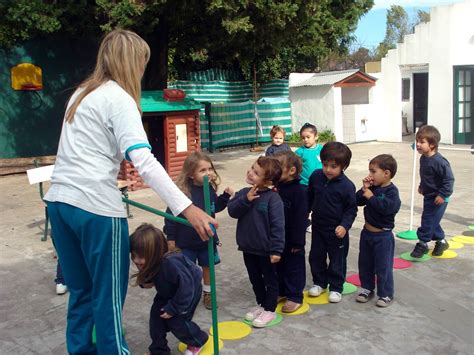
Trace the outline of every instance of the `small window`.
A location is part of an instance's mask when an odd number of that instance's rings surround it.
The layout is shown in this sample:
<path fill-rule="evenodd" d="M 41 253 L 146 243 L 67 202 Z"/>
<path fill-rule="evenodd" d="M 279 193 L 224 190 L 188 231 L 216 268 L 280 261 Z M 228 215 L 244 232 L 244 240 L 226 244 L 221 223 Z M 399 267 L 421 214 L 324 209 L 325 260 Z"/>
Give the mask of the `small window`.
<path fill-rule="evenodd" d="M 410 80 L 409 78 L 405 78 L 403 79 L 402 80 L 402 101 L 409 101 L 410 99 Z"/>

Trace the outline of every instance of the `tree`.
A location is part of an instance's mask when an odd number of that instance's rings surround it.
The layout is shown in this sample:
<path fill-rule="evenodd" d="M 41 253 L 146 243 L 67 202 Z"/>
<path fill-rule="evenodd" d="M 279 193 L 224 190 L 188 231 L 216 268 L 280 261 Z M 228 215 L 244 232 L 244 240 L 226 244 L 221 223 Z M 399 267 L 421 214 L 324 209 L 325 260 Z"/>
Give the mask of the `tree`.
<path fill-rule="evenodd" d="M 415 27 L 419 24 L 424 23 L 428 23 L 430 20 L 430 13 L 423 10 L 417 10 L 417 16 L 415 20 L 412 25 L 411 33 L 414 33 L 415 31 Z"/>
<path fill-rule="evenodd" d="M 407 13 L 403 7 L 396 5 L 392 5 L 390 9 L 387 11 L 386 20 L 386 32 L 384 40 L 380 43 L 376 50 L 376 56 L 379 61 L 382 58 L 387 54 L 388 50 L 395 48 L 397 43 L 402 43 L 405 35 L 410 33 L 411 27 L 409 23 L 409 18 Z"/>
<path fill-rule="evenodd" d="M 69 35 L 98 34 L 103 31 L 107 32 L 116 27 L 130 28 L 144 37 L 150 45 L 152 54 L 145 76 L 145 87 L 149 89 L 165 88 L 168 77 L 168 62 L 179 70 L 192 70 L 207 69 L 216 66 L 241 69 L 247 78 L 251 78 L 255 69 L 260 81 L 275 77 L 287 76 L 293 70 L 314 70 L 318 68 L 322 59 L 332 51 L 345 52 L 352 39 L 351 33 L 355 28 L 360 17 L 372 7 L 373 0 L 348 1 L 286 0 L 279 1 L 257 0 L 252 1 L 222 0 L 86 0 L 64 3 L 51 0 L 5 0 L 0 7 L 8 15 L 0 18 L 0 45 L 8 45 L 61 31 Z M 20 34 L 14 34 L 16 28 L 23 29 Z"/>

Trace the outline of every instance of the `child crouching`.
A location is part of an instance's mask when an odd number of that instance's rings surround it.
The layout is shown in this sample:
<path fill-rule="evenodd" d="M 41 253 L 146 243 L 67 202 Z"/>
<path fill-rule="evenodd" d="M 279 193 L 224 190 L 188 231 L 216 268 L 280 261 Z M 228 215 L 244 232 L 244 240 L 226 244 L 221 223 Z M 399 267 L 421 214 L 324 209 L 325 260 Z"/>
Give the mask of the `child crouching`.
<path fill-rule="evenodd" d="M 138 273 L 131 276 L 136 279 L 136 284 L 142 287 L 150 287 L 150 284 L 154 285 L 157 292 L 150 313 L 150 335 L 153 343 L 149 346 L 150 354 L 170 354 L 165 334 L 170 331 L 181 341 L 187 345 L 186 355 L 198 354 L 202 346 L 208 341 L 208 335 L 200 329 L 198 325 L 191 320 L 201 297 L 202 289 L 201 280 L 203 275 L 200 269 L 179 252 L 168 252 L 167 240 L 159 229 L 149 224 L 141 224 L 130 237 L 130 249 L 132 261 L 138 267 Z"/>

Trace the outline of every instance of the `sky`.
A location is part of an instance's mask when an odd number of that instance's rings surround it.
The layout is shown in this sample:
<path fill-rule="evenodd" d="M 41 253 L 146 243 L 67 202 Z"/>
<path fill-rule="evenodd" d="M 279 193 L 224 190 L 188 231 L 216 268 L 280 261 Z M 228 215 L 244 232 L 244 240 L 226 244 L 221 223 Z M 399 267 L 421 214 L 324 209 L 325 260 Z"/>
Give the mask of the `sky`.
<path fill-rule="evenodd" d="M 375 0 L 374 7 L 364 16 L 360 20 L 355 33 L 357 40 L 356 47 L 363 46 L 371 49 L 377 46 L 385 37 L 386 19 L 387 10 L 392 5 L 398 5 L 404 7 L 412 21 L 416 18 L 417 10 L 421 10 L 429 12 L 431 7 L 439 5 L 446 5 L 458 2 L 462 2 L 464 0 Z"/>

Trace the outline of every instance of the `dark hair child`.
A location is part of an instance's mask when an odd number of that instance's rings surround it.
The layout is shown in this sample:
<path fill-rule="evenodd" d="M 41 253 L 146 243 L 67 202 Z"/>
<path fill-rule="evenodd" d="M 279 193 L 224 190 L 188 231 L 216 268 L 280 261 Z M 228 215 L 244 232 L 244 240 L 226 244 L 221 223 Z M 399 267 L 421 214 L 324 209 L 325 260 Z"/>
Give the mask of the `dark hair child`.
<path fill-rule="evenodd" d="M 202 289 L 201 283 L 202 273 L 200 269 L 180 252 L 168 252 L 167 240 L 162 232 L 151 224 L 144 223 L 138 227 L 130 237 L 130 246 L 131 258 L 139 271 L 131 277 L 136 279 L 136 284 L 148 288 L 151 282 L 155 287 L 157 293 L 154 299 L 150 314 L 150 335 L 153 343 L 149 346 L 150 354 L 170 353 L 165 334 L 170 331 L 181 341 L 187 345 L 186 354 L 197 354 L 202 346 L 207 342 L 208 336 L 192 319 L 195 310 L 200 300 Z"/>
<path fill-rule="evenodd" d="M 309 261 L 314 285 L 309 291 L 310 296 L 319 296 L 329 286 L 329 302 L 336 303 L 341 302 L 344 281 L 346 276 L 346 260 L 349 248 L 349 236 L 348 232 L 352 225 L 357 214 L 357 207 L 355 195 L 355 186 L 343 172 L 349 165 L 352 154 L 350 150 L 345 144 L 337 142 L 327 142 L 321 151 L 321 158 L 323 165 L 323 170 L 317 170 L 311 175 L 308 186 L 308 200 L 312 213 L 312 240 Z M 329 257 L 329 264 L 326 263 Z"/>

